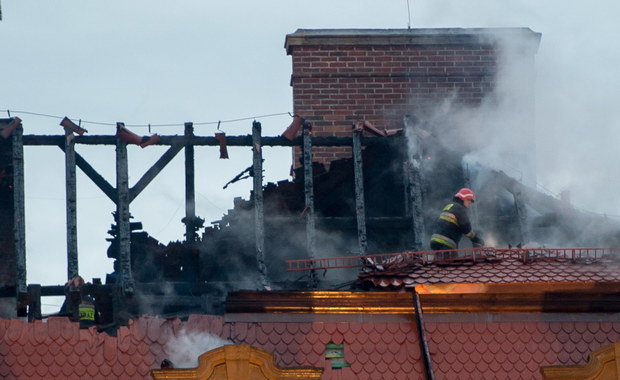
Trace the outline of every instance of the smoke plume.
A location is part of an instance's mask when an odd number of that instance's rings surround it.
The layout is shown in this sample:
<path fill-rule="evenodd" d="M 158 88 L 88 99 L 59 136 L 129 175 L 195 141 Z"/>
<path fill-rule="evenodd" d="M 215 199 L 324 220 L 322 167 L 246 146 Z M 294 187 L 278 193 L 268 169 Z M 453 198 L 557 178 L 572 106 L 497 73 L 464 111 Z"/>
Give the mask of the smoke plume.
<path fill-rule="evenodd" d="M 173 338 L 167 343 L 164 351 L 166 352 L 170 361 L 174 364 L 175 368 L 193 368 L 198 366 L 198 357 L 207 352 L 225 345 L 233 344 L 231 341 L 225 340 L 215 335 L 208 333 L 199 333 L 193 332 L 189 333 L 184 328 L 178 335 Z"/>

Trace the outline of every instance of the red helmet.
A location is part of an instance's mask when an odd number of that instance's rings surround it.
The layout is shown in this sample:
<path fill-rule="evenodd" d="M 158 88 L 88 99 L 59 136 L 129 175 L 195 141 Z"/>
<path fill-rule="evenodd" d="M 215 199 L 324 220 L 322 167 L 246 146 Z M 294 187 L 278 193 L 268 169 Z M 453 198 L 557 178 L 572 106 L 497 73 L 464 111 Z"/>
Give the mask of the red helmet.
<path fill-rule="evenodd" d="M 454 196 L 459 199 L 464 200 L 468 199 L 474 202 L 476 198 L 474 193 L 471 189 L 467 188 L 461 188 Z"/>

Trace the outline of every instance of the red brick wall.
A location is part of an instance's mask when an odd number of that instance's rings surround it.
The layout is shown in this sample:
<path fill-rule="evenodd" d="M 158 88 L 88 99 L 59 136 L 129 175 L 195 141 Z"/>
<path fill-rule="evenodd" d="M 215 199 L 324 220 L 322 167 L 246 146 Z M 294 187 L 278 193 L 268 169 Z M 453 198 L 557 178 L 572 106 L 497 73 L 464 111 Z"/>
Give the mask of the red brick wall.
<path fill-rule="evenodd" d="M 351 136 L 351 125 L 360 119 L 370 120 L 377 128 L 401 129 L 404 114 L 422 112 L 426 108 L 448 97 L 467 104 L 477 104 L 494 88 L 494 78 L 497 68 L 497 52 L 490 39 L 480 37 L 489 35 L 488 30 L 440 29 L 411 30 L 299 30 L 287 36 L 286 45 L 287 51 L 292 57 L 292 71 L 291 84 L 293 88 L 294 112 L 313 123 L 315 136 Z M 350 157 L 350 149 L 320 148 L 313 148 L 315 160 L 326 162 L 338 157 Z M 519 34 L 527 31 L 522 29 L 515 29 Z"/>

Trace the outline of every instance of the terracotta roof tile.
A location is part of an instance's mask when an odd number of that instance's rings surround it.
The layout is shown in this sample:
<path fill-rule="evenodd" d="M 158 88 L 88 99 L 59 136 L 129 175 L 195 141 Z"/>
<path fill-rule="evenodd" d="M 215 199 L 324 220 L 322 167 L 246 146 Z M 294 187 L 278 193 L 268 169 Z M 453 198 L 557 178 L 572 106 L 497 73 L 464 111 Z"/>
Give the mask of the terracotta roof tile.
<path fill-rule="evenodd" d="M 268 339 L 268 340 L 272 345 L 276 345 L 281 342 L 281 338 L 278 334 L 272 333 L 271 333 L 267 335 Z"/>
<path fill-rule="evenodd" d="M 147 335 L 150 341 L 154 343 L 159 343 L 166 342 L 172 337 L 179 331 L 174 328 L 180 324 L 180 320 L 177 318 L 172 319 L 162 320 L 156 318 L 152 318 L 149 322 L 147 330 Z"/>
<path fill-rule="evenodd" d="M 134 366 L 126 366 L 123 371 L 123 372 L 131 378 L 132 377 L 136 374 L 137 368 Z"/>
<path fill-rule="evenodd" d="M 194 318 L 192 323 L 169 320 L 158 320 L 153 317 L 139 320 L 112 337 L 89 330 L 79 330 L 74 323 L 50 319 L 45 338 L 45 326 L 20 321 L 0 322 L 0 326 L 10 326 L 13 331 L 5 330 L 0 341 L 0 377 L 7 378 L 126 378 L 149 379 L 149 370 L 157 365 L 165 357 L 163 336 L 170 338 L 182 329 L 202 331 L 206 328 L 226 335 L 228 330 L 234 335 L 236 343 L 246 343 L 275 353 L 279 365 L 328 366 L 323 378 L 328 380 L 359 378 L 407 378 L 402 374 L 422 373 L 423 369 L 415 322 L 386 323 L 356 322 L 273 323 L 225 323 L 221 317 Z M 590 352 L 612 342 L 620 339 L 620 322 L 522 322 L 473 323 L 469 322 L 427 322 L 426 327 L 427 339 L 437 377 L 442 379 L 465 378 L 479 379 L 487 377 L 492 370 L 496 378 L 529 378 L 540 379 L 539 369 L 540 365 L 584 364 Z M 325 343 L 330 341 L 344 345 L 345 359 L 352 367 L 333 371 L 325 358 Z M 75 345 L 68 344 L 60 331 L 74 331 L 70 338 L 79 337 Z M 156 333 L 156 326 L 160 327 L 160 337 Z"/>
<path fill-rule="evenodd" d="M 322 343 L 317 340 L 313 342 L 308 342 L 308 347 L 309 345 L 310 350 L 308 355 L 316 355 L 317 358 L 321 358 L 324 354 L 325 344 Z"/>
<path fill-rule="evenodd" d="M 349 340 L 351 339 L 348 340 L 349 344 L 348 343 L 347 348 L 353 353 L 351 354 L 357 355 L 362 352 L 363 352 L 363 345 L 360 341 L 356 340 Z"/>
<path fill-rule="evenodd" d="M 343 343 L 344 341 L 344 336 L 339 332 L 335 332 L 332 336 L 332 342 L 339 345 Z"/>
<path fill-rule="evenodd" d="M 280 366 L 285 367 L 291 367 L 300 366 L 301 364 L 296 359 L 294 355 L 290 352 L 286 351 L 284 352 L 278 356 L 280 360 L 278 362 Z"/>
<path fill-rule="evenodd" d="M 387 353 L 388 349 L 388 345 L 385 342 L 381 341 L 377 343 L 375 347 L 376 352 L 382 356 L 383 356 Z"/>
<path fill-rule="evenodd" d="M 10 346 L 9 348 L 10 352 L 10 356 L 13 356 L 15 359 L 22 356 L 23 350 L 23 346 L 15 342 L 13 342 Z"/>
<path fill-rule="evenodd" d="M 331 335 L 335 333 L 337 328 L 337 324 L 335 323 L 325 322 L 327 323 L 323 323 L 323 326 L 324 332 Z"/>
<path fill-rule="evenodd" d="M 144 318 L 140 318 L 138 321 L 132 320 L 129 321 L 129 326 L 132 330 L 134 336 L 136 340 L 141 341 L 145 340 L 147 336 L 147 331 L 149 327 L 149 321 L 151 318 L 146 317 Z M 154 339 L 150 339 L 151 341 L 155 341 L 157 337 Z M 158 321 L 162 321 L 159 318 Z M 158 335 L 160 334 L 155 334 Z"/>
<path fill-rule="evenodd" d="M 280 335 L 283 344 L 284 343 L 286 345 L 291 345 L 293 342 L 293 335 L 287 332 Z"/>
<path fill-rule="evenodd" d="M 604 262 L 572 262 L 568 260 L 523 262 L 518 260 L 507 259 L 499 262 L 478 262 L 474 264 L 470 262 L 465 264 L 446 267 L 431 263 L 424 266 L 407 266 L 395 267 L 384 266 L 384 270 L 378 270 L 361 273 L 359 277 L 361 281 L 371 283 L 377 287 L 392 287 L 396 288 L 413 286 L 420 284 L 473 282 L 478 283 L 535 282 L 588 281 L 607 281 L 616 282 L 620 281 L 620 263 L 616 261 Z"/>
<path fill-rule="evenodd" d="M 331 341 L 331 335 L 326 331 L 322 331 L 318 336 L 318 340 L 323 346 L 327 344 Z"/>
<path fill-rule="evenodd" d="M 9 324 L 6 331 L 5 338 L 8 342 L 14 342 L 18 341 L 21 337 L 23 331 L 26 331 L 21 328 L 21 324 L 22 322 L 16 319 L 9 320 Z"/>
<path fill-rule="evenodd" d="M 118 363 L 119 363 L 123 366 L 127 366 L 129 363 L 131 358 L 131 354 L 127 352 L 123 354 L 118 356 Z"/>
<path fill-rule="evenodd" d="M 111 366 L 112 375 L 113 374 L 118 378 L 122 377 L 121 376 L 125 371 L 125 367 L 121 364 L 118 361 Z"/>
<path fill-rule="evenodd" d="M 311 344 L 307 344 L 305 345 L 301 345 L 300 348 L 300 352 L 305 355 L 309 355 L 312 351 L 313 353 L 313 347 Z M 246 343 L 251 344 L 250 342 L 246 342 Z"/>
<path fill-rule="evenodd" d="M 279 358 L 283 357 L 281 356 L 287 353 L 289 348 L 286 344 L 281 341 L 279 341 L 279 342 L 273 345 L 270 351 L 276 354 L 277 354 L 278 359 Z"/>
<path fill-rule="evenodd" d="M 110 365 L 104 365 L 99 367 L 100 372 L 103 376 L 107 377 L 112 373 L 112 369 Z"/>
<path fill-rule="evenodd" d="M 261 328 L 256 328 L 254 332 L 255 332 L 255 342 L 261 345 L 266 345 L 269 341 L 269 335 L 265 333 L 263 329 Z M 251 339 L 251 336 L 247 337 Z M 249 341 L 249 340 L 250 339 L 246 340 Z"/>
<path fill-rule="evenodd" d="M 313 366 L 320 367 L 324 367 L 325 365 L 325 361 L 321 354 L 317 354 L 313 349 L 307 356 L 307 361 L 308 365 Z"/>
<path fill-rule="evenodd" d="M 300 332 L 294 335 L 294 340 L 297 344 L 301 346 L 303 344 L 309 339 L 308 335 L 303 335 L 300 329 Z"/>
<path fill-rule="evenodd" d="M 401 345 L 395 342 L 395 340 L 391 341 L 393 342 L 386 343 L 387 351 L 395 357 L 397 356 L 400 351 L 402 351 Z"/>
<path fill-rule="evenodd" d="M 147 355 L 150 351 L 150 347 L 152 347 L 148 345 L 143 343 L 144 344 L 139 344 L 137 348 L 138 354 L 143 357 Z"/>

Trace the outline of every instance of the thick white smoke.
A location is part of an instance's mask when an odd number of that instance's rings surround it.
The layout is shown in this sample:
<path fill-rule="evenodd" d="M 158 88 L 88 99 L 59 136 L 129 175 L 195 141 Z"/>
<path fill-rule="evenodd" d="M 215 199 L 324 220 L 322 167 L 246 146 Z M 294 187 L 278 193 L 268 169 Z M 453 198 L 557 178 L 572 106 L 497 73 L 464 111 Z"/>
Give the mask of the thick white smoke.
<path fill-rule="evenodd" d="M 511 36 L 491 36 L 484 39 L 483 43 L 490 43 L 497 46 L 498 58 L 498 66 L 494 89 L 482 101 L 479 105 L 465 105 L 461 102 L 457 91 L 430 110 L 426 110 L 427 116 L 424 124 L 432 130 L 443 146 L 458 152 L 467 154 L 466 161 L 479 163 L 493 169 L 504 171 L 509 175 L 531 186 L 536 184 L 536 143 L 534 111 L 534 64 L 532 58 L 536 45 L 529 34 L 526 38 L 511 34 Z"/>
<path fill-rule="evenodd" d="M 167 354 L 167 358 L 174 364 L 175 368 L 195 368 L 198 364 L 198 357 L 203 354 L 209 351 L 226 345 L 233 344 L 231 341 L 225 340 L 215 335 L 208 333 L 187 332 L 184 328 L 180 333 L 169 341 L 166 345 L 164 350 Z"/>

